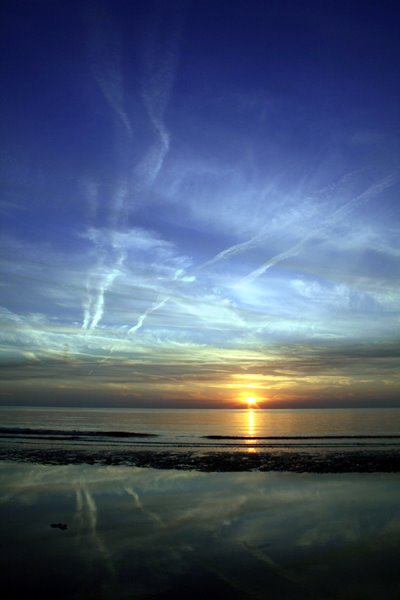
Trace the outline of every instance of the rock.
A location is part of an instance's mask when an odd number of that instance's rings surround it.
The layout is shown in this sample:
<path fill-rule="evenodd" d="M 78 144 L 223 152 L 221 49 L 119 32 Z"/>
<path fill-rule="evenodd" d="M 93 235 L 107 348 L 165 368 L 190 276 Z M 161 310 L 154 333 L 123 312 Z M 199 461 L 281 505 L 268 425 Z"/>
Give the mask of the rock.
<path fill-rule="evenodd" d="M 50 527 L 55 528 L 57 528 L 61 530 L 66 530 L 68 527 L 68 525 L 64 523 L 52 523 L 51 522 Z"/>

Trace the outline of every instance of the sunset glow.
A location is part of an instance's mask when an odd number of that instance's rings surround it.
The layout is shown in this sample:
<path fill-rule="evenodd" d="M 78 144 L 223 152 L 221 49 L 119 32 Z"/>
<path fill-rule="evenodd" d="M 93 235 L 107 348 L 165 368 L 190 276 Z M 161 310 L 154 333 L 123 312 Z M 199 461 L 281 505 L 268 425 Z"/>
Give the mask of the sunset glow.
<path fill-rule="evenodd" d="M 245 401 L 248 407 L 254 407 L 257 403 L 257 399 L 253 396 L 249 396 L 251 397 L 246 397 Z"/>

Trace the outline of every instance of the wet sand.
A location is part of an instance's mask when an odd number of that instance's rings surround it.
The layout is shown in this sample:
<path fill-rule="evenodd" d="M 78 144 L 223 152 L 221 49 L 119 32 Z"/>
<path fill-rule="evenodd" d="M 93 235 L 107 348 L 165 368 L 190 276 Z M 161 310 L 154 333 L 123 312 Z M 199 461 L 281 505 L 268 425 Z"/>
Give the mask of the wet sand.
<path fill-rule="evenodd" d="M 396 449 L 354 450 L 323 449 L 302 451 L 281 450 L 259 451 L 239 451 L 220 450 L 216 451 L 182 450 L 140 450 L 104 449 L 98 450 L 81 447 L 71 448 L 27 447 L 12 446 L 0 447 L 0 460 L 34 463 L 52 465 L 77 465 L 84 464 L 133 466 L 160 469 L 193 470 L 208 472 L 278 471 L 283 472 L 314 473 L 347 473 L 400 472 L 400 451 Z"/>

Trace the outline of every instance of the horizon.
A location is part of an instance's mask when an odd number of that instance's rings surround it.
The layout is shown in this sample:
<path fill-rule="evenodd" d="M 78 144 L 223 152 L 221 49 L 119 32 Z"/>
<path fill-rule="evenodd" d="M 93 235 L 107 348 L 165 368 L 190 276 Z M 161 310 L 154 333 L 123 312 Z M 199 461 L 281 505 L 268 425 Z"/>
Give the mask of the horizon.
<path fill-rule="evenodd" d="M 70 402 L 67 404 L 56 404 L 52 403 L 44 404 L 0 404 L 0 409 L 42 409 L 75 409 L 80 408 L 84 410 L 112 410 L 116 409 L 121 410 L 147 410 L 151 411 L 166 410 L 192 410 L 196 411 L 201 410 L 219 410 L 251 412 L 252 411 L 265 411 L 286 410 L 290 411 L 337 410 L 347 410 L 351 411 L 356 410 L 400 410 L 400 406 L 388 404 L 372 404 L 368 405 L 359 403 L 352 405 L 337 405 L 337 403 L 325 404 L 318 403 L 311 405 L 299 406 L 295 404 L 281 405 L 283 404 L 248 406 L 244 402 L 222 406 L 214 404 L 210 404 L 206 406 L 204 404 L 192 405 L 153 405 L 145 404 L 133 406 L 115 403 L 99 404 L 85 404 L 81 402 L 76 404 Z"/>
<path fill-rule="evenodd" d="M 399 408 L 400 240 L 400 82 L 397 74 L 400 55 L 396 5 L 370 2 L 334 3 L 252 0 L 245 6 L 241 1 L 90 2 L 80 7 L 65 1 L 27 4 L 19 0 L 3 4 L 2 67 L 2 200 L 0 331 L 1 406 L 113 408 L 236 408 L 253 396 L 261 409 Z"/>

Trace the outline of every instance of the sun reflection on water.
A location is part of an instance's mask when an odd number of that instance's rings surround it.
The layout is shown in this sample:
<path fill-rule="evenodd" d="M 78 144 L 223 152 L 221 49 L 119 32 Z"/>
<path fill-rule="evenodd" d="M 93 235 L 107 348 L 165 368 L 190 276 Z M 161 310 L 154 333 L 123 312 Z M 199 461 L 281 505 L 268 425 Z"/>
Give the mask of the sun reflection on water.
<path fill-rule="evenodd" d="M 255 432 L 255 419 L 254 410 L 252 409 L 248 409 L 247 413 L 248 417 L 248 428 L 247 435 L 253 437 Z"/>
<path fill-rule="evenodd" d="M 252 439 L 255 435 L 256 427 L 256 421 L 255 410 L 251 408 L 246 411 L 247 415 L 247 429 L 246 436 Z M 251 445 L 251 447 L 248 447 L 248 452 L 253 453 L 256 451 L 254 447 L 254 440 L 246 440 L 246 444 Z"/>

